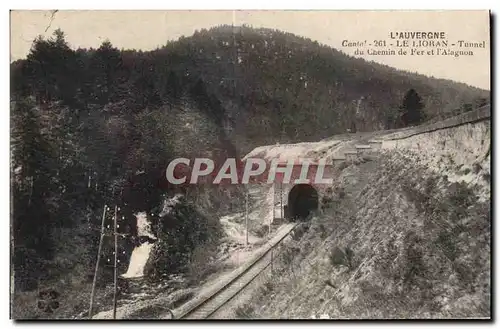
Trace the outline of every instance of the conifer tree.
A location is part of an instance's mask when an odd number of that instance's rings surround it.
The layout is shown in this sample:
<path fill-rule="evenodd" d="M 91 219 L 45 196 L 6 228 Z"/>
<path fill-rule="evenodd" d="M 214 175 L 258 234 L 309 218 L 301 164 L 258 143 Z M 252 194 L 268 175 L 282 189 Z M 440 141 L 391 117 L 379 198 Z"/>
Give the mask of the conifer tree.
<path fill-rule="evenodd" d="M 412 88 L 406 94 L 403 100 L 402 104 L 400 108 L 401 110 L 401 116 L 402 122 L 404 126 L 417 125 L 423 122 L 425 116 L 423 111 L 424 105 L 422 99 L 418 93 Z"/>

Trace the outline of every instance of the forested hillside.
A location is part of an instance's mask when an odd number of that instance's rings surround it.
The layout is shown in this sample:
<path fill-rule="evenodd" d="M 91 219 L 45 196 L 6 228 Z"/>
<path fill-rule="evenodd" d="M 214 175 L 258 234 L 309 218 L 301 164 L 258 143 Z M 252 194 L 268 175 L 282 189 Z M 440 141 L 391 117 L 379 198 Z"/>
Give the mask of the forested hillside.
<path fill-rule="evenodd" d="M 421 96 L 428 121 L 444 117 L 457 110 L 473 107 L 489 98 L 489 92 L 450 81 L 438 80 L 349 57 L 339 51 L 298 36 L 278 31 L 245 27 L 220 26 L 181 38 L 153 51 L 119 50 L 106 40 L 98 49 L 74 49 L 66 42 L 62 31 L 57 30 L 52 38 L 35 40 L 28 58 L 11 63 L 11 109 L 12 199 L 14 251 L 13 260 L 16 273 L 16 288 L 32 290 L 41 282 L 77 270 L 85 279 L 95 258 L 100 215 L 103 204 L 122 203 L 128 220 L 133 221 L 133 212 L 160 207 L 164 195 L 182 191 L 160 183 L 168 161 L 177 156 L 222 158 L 243 155 L 255 146 L 279 142 L 311 141 L 355 129 L 366 131 L 397 127 L 398 110 L 407 91 L 412 88 Z M 192 207 L 213 207 L 202 216 L 226 211 L 219 206 L 230 207 L 228 194 L 216 194 L 197 190 L 189 198 Z M 138 173 L 144 173 L 144 182 L 137 183 Z M 203 206 L 193 201 L 200 197 L 204 202 Z M 142 194 L 134 195 L 139 183 Z M 215 233 L 218 224 L 214 222 L 212 226 Z"/>

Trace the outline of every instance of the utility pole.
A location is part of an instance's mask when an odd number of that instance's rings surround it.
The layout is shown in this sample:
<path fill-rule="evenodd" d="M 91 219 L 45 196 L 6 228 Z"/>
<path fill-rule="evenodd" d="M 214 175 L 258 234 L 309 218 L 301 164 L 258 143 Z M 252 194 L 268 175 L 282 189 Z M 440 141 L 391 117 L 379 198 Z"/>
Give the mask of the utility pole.
<path fill-rule="evenodd" d="M 283 211 L 284 213 L 283 204 L 283 184 L 284 183 L 280 182 L 280 208 L 281 218 L 284 219 L 284 216 Z"/>
<path fill-rule="evenodd" d="M 245 206 L 245 216 L 246 234 L 246 245 L 250 244 L 249 243 L 248 232 L 248 217 L 249 199 L 249 194 L 248 189 L 246 189 Z"/>
<path fill-rule="evenodd" d="M 274 272 L 273 263 L 274 258 L 273 253 L 274 247 L 272 247 L 271 250 L 271 259 L 270 263 L 271 267 L 271 274 L 275 273 Z"/>
<path fill-rule="evenodd" d="M 276 189 L 275 187 L 276 185 L 273 181 L 272 190 L 273 195 L 272 204 L 272 217 L 270 220 L 268 233 L 270 236 L 271 232 L 271 228 L 272 222 L 273 222 L 275 217 L 276 217 L 275 212 L 276 194 Z"/>
<path fill-rule="evenodd" d="M 118 249 L 118 243 L 117 222 L 117 205 L 115 205 L 114 218 L 114 271 L 114 284 L 113 305 L 113 319 L 116 319 L 117 297 L 117 271 Z"/>
<path fill-rule="evenodd" d="M 105 219 L 107 207 L 108 206 L 104 205 L 100 235 L 100 239 L 98 248 L 98 252 L 93 281 L 91 293 L 91 296 L 89 310 L 89 319 L 93 318 L 92 317 L 93 304 L 94 300 L 96 284 L 97 280 L 99 264 L 100 263 L 101 253 L 103 243 L 104 233 L 105 223 Z"/>
<path fill-rule="evenodd" d="M 273 207 L 273 220 L 276 216 L 275 215 L 275 211 L 276 195 L 276 190 L 275 185 L 277 184 L 273 183 L 272 190 L 273 188 L 273 199 L 272 203 Z"/>

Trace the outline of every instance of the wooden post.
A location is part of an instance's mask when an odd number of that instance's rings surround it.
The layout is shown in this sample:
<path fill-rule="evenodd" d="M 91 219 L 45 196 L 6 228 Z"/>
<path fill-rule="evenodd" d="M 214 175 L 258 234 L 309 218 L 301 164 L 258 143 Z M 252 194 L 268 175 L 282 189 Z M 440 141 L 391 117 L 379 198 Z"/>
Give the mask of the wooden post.
<path fill-rule="evenodd" d="M 246 245 L 250 244 L 249 243 L 248 234 L 248 212 L 249 204 L 248 206 L 249 200 L 249 193 L 247 188 L 246 193 L 245 203 L 246 205 L 245 212 L 245 216 L 246 234 Z"/>
<path fill-rule="evenodd" d="M 116 319 L 117 297 L 117 270 L 118 248 L 118 243 L 117 222 L 117 205 L 115 205 L 114 220 L 114 273 L 114 283 L 113 304 L 113 319 Z"/>
<path fill-rule="evenodd" d="M 271 273 L 272 275 L 274 271 L 273 268 L 273 254 L 274 246 L 271 250 Z"/>
<path fill-rule="evenodd" d="M 89 310 L 89 319 L 93 318 L 92 317 L 93 304 L 94 300 L 96 284 L 97 280 L 99 264 L 100 262 L 102 245 L 103 243 L 105 222 L 105 218 L 107 207 L 108 206 L 104 205 L 100 235 L 100 239 L 98 248 L 98 252 L 93 281 L 91 293 L 90 303 Z"/>
<path fill-rule="evenodd" d="M 283 211 L 284 213 L 283 206 L 283 184 L 281 181 L 280 186 L 280 209 L 281 217 L 283 220 L 284 216 Z"/>
<path fill-rule="evenodd" d="M 273 222 L 275 217 L 276 217 L 275 211 L 276 195 L 276 187 L 275 189 L 276 184 L 273 182 L 272 188 L 273 190 L 272 208 L 272 218 L 270 219 L 269 226 L 268 234 L 270 235 L 271 233 L 271 226 Z"/>

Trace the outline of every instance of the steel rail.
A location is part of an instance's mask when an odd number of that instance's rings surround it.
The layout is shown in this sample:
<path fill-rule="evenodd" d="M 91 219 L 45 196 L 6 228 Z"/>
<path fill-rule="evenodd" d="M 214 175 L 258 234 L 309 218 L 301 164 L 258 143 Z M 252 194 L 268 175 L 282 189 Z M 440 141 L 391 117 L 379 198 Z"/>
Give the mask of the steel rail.
<path fill-rule="evenodd" d="M 196 297 L 173 311 L 174 319 L 204 319 L 209 317 L 221 308 L 236 296 L 261 273 L 271 264 L 271 257 L 265 257 L 270 255 L 272 250 L 288 236 L 292 233 L 298 224 L 296 223 L 291 223 L 282 228 L 265 244 L 258 250 L 256 255 L 252 259 L 242 266 L 232 272 L 228 280 L 214 287 L 209 293 Z"/>

